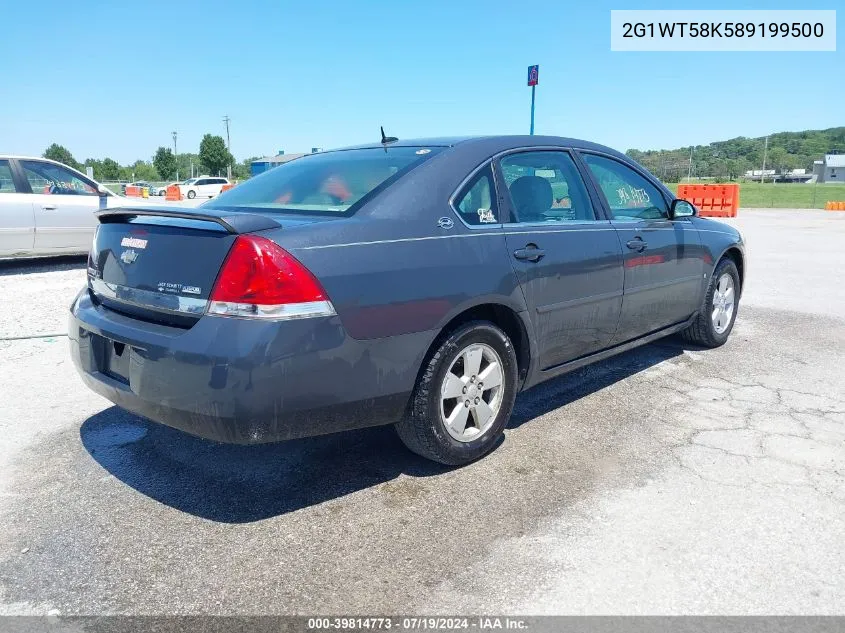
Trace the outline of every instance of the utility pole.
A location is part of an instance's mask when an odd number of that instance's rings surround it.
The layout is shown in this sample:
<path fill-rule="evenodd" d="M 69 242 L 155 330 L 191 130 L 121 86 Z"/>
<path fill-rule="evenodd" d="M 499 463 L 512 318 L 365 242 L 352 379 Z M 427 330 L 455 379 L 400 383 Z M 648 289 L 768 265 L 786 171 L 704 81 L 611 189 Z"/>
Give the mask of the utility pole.
<path fill-rule="evenodd" d="M 174 146 L 174 156 L 176 159 L 176 180 L 179 181 L 178 159 L 177 144 L 177 131 L 172 131 L 172 135 Z"/>
<path fill-rule="evenodd" d="M 230 141 L 229 128 L 230 117 L 226 114 L 223 118 L 223 122 L 225 123 L 226 129 L 227 150 L 231 153 Z M 232 175 L 232 166 L 230 163 L 227 167 L 227 176 L 231 181 Z"/>
<path fill-rule="evenodd" d="M 691 146 L 690 151 L 690 155 L 688 171 L 688 181 L 686 182 L 691 182 L 691 174 L 693 159 L 693 146 Z"/>
<path fill-rule="evenodd" d="M 763 183 L 765 178 L 766 160 L 767 156 L 768 136 L 766 136 L 765 139 L 764 149 L 763 162 L 761 173 L 761 184 Z"/>

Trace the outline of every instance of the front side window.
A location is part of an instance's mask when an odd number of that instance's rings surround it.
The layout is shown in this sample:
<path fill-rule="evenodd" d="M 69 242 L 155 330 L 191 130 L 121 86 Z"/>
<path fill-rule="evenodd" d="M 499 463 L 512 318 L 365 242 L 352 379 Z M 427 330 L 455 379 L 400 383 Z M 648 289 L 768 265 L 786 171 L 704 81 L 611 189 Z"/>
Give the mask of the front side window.
<path fill-rule="evenodd" d="M 583 154 L 583 158 L 603 193 L 607 201 L 614 219 L 634 221 L 649 219 L 668 219 L 669 214 L 666 202 L 658 189 L 646 179 L 634 170 L 618 161 L 594 154 Z"/>
<path fill-rule="evenodd" d="M 514 215 L 513 222 L 526 223 L 556 223 L 570 221 L 594 221 L 596 217 L 584 184 L 570 155 L 562 151 L 532 151 L 507 155 L 500 162 L 501 171 L 509 191 Z"/>
<path fill-rule="evenodd" d="M 69 170 L 61 166 L 43 162 L 22 160 L 20 163 L 25 177 L 29 183 L 33 193 L 59 195 L 89 195 L 94 196 L 98 195 L 97 189 L 89 183 L 83 180 Z"/>
<path fill-rule="evenodd" d="M 270 211 L 317 214 L 348 215 L 357 209 L 356 204 L 378 188 L 388 184 L 412 168 L 436 155 L 442 148 L 388 146 L 375 148 L 346 150 L 314 154 L 293 160 L 265 172 L 223 193 L 206 206 L 210 208 L 259 208 Z"/>
<path fill-rule="evenodd" d="M 8 160 L 0 160 L 0 194 L 9 193 L 16 193 L 16 188 L 12 176 L 10 164 Z"/>
<path fill-rule="evenodd" d="M 495 197 L 495 190 L 491 168 L 487 164 L 464 188 L 455 200 L 455 206 L 460 216 L 467 224 L 474 225 L 494 224 L 500 222 Z"/>

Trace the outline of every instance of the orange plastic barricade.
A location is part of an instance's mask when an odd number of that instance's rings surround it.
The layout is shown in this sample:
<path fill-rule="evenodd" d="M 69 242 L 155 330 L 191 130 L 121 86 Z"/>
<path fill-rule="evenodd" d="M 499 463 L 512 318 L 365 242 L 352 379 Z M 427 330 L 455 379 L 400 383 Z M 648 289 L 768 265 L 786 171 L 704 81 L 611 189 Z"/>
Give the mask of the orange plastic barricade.
<path fill-rule="evenodd" d="M 182 196 L 181 191 L 178 185 L 169 185 L 166 190 L 165 200 L 170 201 L 178 201 L 182 200 Z"/>
<path fill-rule="evenodd" d="M 125 191 L 125 195 L 129 197 L 139 197 L 141 194 L 141 188 L 137 186 L 126 186 Z"/>
<path fill-rule="evenodd" d="M 845 211 L 845 202 L 839 201 L 828 201 L 825 205 L 825 210 L 838 211 Z"/>
<path fill-rule="evenodd" d="M 739 206 L 739 184 L 694 185 L 682 184 L 678 186 L 678 197 L 691 203 L 699 210 L 699 214 L 704 217 L 736 217 Z"/>
<path fill-rule="evenodd" d="M 220 193 L 222 193 L 228 190 L 233 188 L 236 185 L 229 183 L 227 184 L 222 185 Z"/>

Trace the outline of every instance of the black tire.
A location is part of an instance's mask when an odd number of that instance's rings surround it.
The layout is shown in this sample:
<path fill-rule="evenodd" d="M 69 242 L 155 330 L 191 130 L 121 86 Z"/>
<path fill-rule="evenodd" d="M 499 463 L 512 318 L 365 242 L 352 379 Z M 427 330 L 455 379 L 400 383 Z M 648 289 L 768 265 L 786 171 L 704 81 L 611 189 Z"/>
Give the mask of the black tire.
<path fill-rule="evenodd" d="M 190 199 L 194 199 L 196 196 L 196 192 L 192 190 L 189 190 L 187 193 L 187 198 Z"/>
<path fill-rule="evenodd" d="M 685 341 L 709 348 L 715 348 L 721 346 L 727 341 L 735 322 L 738 311 L 741 292 L 739 273 L 733 260 L 725 256 L 717 265 L 711 277 L 698 315 L 691 325 L 680 333 Z M 714 308 L 713 299 L 718 281 L 725 274 L 732 276 L 734 287 L 734 310 L 727 328 L 721 333 L 717 332 L 711 317 Z"/>
<path fill-rule="evenodd" d="M 158 192 L 158 196 L 161 197 L 166 195 L 166 191 L 164 190 L 162 190 Z"/>
<path fill-rule="evenodd" d="M 396 424 L 397 433 L 405 445 L 412 451 L 426 458 L 443 464 L 455 466 L 467 464 L 478 459 L 493 449 L 501 436 L 511 414 L 516 394 L 518 372 L 516 355 L 511 341 L 501 329 L 488 321 L 472 321 L 460 326 L 443 339 L 433 354 L 426 361 L 410 402 L 405 418 Z M 471 441 L 458 441 L 447 432 L 440 413 L 440 391 L 442 383 L 454 360 L 470 345 L 475 343 L 483 343 L 494 349 L 501 359 L 503 376 L 501 405 L 491 426 L 479 437 Z"/>

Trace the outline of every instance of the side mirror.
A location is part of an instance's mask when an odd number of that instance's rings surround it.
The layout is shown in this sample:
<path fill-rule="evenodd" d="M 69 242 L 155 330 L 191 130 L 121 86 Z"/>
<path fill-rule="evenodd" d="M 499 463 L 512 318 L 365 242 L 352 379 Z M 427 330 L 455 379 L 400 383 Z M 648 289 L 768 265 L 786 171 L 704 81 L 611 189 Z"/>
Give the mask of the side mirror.
<path fill-rule="evenodd" d="M 685 217 L 691 217 L 697 215 L 697 210 L 692 204 L 685 200 L 679 199 L 674 199 L 670 207 L 670 218 L 675 219 Z"/>
<path fill-rule="evenodd" d="M 100 184 L 99 184 L 97 188 L 98 195 L 101 197 L 105 197 L 110 195 L 111 192 L 104 185 Z"/>

